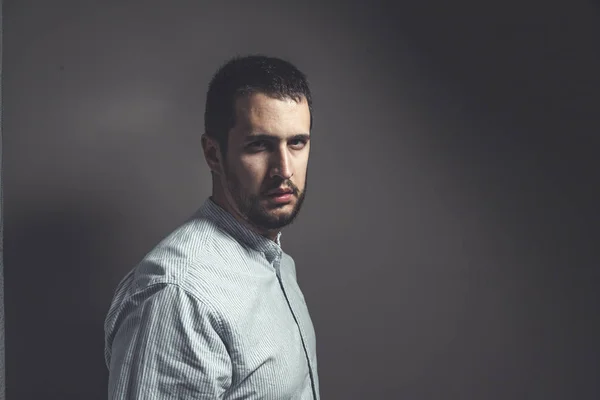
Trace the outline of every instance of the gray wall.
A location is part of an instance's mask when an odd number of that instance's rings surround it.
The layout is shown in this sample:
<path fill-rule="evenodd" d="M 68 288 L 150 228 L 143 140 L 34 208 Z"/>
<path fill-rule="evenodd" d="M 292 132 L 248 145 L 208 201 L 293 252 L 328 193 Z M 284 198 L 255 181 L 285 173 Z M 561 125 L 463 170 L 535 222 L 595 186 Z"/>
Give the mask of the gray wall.
<path fill-rule="evenodd" d="M 295 258 L 299 276 L 318 334 L 319 368 L 323 399 L 600 399 L 598 224 L 597 202 L 600 86 L 600 18 L 598 7 L 585 1 L 484 3 L 425 1 L 336 6 L 323 3 L 158 1 L 15 0 L 4 3 L 3 127 L 5 216 L 6 382 L 8 399 L 106 399 L 107 372 L 103 362 L 103 320 L 117 283 L 153 245 L 189 216 L 210 193 L 210 176 L 201 153 L 204 95 L 210 76 L 223 61 L 237 53 L 262 52 L 290 59 L 307 73 L 314 89 L 315 111 L 309 193 L 303 214 L 283 235 L 283 248 Z"/>
<path fill-rule="evenodd" d="M 2 156 L 2 96 L 2 82 L 0 82 L 0 399 L 5 400 L 5 324 L 4 301 L 4 265 L 3 261 L 4 257 L 3 244 L 3 224 L 4 220 L 3 211 L 3 197 Z M 2 26 L 2 1 L 0 0 L 0 79 L 2 75 Z"/>

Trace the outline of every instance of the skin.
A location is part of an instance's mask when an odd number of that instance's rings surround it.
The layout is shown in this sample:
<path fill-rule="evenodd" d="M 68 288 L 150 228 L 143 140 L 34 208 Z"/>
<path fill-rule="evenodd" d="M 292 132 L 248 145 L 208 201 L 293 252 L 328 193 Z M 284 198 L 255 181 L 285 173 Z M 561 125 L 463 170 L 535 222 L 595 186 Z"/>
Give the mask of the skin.
<path fill-rule="evenodd" d="M 204 134 L 201 139 L 205 158 L 209 167 L 213 173 L 213 187 L 212 200 L 235 217 L 240 222 L 257 233 L 270 239 L 274 240 L 282 228 L 292 223 L 300 211 L 306 192 L 307 175 L 310 147 L 310 112 L 305 97 L 298 102 L 293 99 L 276 99 L 262 93 L 256 93 L 236 99 L 235 105 L 236 115 L 235 125 L 228 133 L 228 147 L 226 159 L 223 159 L 218 143 L 213 139 Z M 284 204 L 277 204 L 265 192 L 279 188 L 289 188 L 294 191 L 290 201 Z"/>

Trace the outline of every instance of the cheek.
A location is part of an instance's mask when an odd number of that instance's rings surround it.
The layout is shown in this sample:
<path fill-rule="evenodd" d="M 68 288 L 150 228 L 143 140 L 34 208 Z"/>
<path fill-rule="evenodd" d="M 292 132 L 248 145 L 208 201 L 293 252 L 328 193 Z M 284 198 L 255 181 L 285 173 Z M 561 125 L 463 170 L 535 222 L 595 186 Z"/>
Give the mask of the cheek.
<path fill-rule="evenodd" d="M 301 160 L 298 165 L 296 169 L 298 178 L 298 183 L 304 184 L 306 180 L 308 168 L 308 162 L 307 158 L 306 160 Z"/>
<path fill-rule="evenodd" d="M 264 168 L 262 163 L 251 160 L 242 160 L 237 170 L 237 175 L 241 182 L 244 187 L 254 191 L 254 190 L 258 190 L 262 187 L 266 172 Z"/>

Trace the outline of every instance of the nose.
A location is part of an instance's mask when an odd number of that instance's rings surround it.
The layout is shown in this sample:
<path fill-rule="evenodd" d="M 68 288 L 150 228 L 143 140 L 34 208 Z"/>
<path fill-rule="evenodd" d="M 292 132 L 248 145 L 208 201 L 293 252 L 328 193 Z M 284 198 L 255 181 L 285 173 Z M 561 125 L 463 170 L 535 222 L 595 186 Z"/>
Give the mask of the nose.
<path fill-rule="evenodd" d="M 273 158 L 272 166 L 270 170 L 270 177 L 272 178 L 278 176 L 285 180 L 292 178 L 293 173 L 290 156 L 286 150 L 281 150 L 274 153 Z"/>

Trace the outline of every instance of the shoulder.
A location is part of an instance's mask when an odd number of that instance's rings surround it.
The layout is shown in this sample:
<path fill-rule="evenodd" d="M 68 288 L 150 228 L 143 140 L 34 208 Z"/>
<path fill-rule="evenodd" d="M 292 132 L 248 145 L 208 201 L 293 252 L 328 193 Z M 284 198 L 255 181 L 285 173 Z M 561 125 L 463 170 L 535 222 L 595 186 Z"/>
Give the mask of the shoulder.
<path fill-rule="evenodd" d="M 209 220 L 197 218 L 191 218 L 172 232 L 147 253 L 137 265 L 129 271 L 117 286 L 114 301 L 139 293 L 151 292 L 165 285 L 173 285 L 195 296 L 200 295 L 196 291 L 191 281 L 197 280 L 197 275 L 210 276 L 221 262 L 218 249 L 215 249 L 215 237 L 220 235 L 217 226 Z"/>
<path fill-rule="evenodd" d="M 295 279 L 297 278 L 296 273 L 295 261 L 294 261 L 293 257 L 288 254 L 282 251 L 281 267 Z"/>
<path fill-rule="evenodd" d="M 293 257 L 284 251 L 282 251 L 282 261 L 286 262 L 287 263 L 294 264 L 294 260 Z"/>

